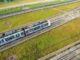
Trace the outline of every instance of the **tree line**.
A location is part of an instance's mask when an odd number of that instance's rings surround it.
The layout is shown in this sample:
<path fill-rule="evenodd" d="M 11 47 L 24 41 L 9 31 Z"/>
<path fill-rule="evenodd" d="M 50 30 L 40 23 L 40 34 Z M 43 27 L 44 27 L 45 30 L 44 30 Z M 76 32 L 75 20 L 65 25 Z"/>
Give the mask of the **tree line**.
<path fill-rule="evenodd" d="M 0 2 L 9 2 L 14 0 L 0 0 Z"/>

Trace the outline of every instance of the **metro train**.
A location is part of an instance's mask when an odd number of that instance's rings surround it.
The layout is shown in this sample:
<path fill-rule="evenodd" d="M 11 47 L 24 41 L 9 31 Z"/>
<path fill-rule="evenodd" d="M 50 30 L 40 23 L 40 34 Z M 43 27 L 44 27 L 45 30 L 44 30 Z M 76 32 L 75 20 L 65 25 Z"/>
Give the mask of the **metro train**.
<path fill-rule="evenodd" d="M 41 30 L 49 27 L 50 25 L 51 27 L 51 22 L 48 20 L 43 20 L 45 21 L 41 21 L 34 24 L 32 26 L 28 28 L 23 28 L 23 30 L 17 32 L 3 37 L 1 38 L 0 39 L 0 48 L 2 46 L 10 43 L 17 40 L 26 36 L 28 36 Z"/>

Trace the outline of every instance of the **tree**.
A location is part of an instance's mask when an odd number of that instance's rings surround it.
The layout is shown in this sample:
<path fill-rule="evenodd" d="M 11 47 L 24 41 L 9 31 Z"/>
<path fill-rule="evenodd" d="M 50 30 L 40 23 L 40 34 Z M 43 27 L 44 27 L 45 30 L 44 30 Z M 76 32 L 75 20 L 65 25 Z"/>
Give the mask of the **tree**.
<path fill-rule="evenodd" d="M 14 0 L 0 0 L 0 2 L 9 2 Z"/>

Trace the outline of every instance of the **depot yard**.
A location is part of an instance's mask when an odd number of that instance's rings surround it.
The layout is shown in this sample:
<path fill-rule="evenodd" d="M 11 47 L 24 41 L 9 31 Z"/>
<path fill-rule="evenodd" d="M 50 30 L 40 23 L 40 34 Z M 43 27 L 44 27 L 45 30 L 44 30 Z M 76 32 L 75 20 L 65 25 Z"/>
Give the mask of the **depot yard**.
<path fill-rule="evenodd" d="M 0 60 L 4 60 L 9 58 L 8 57 L 15 55 L 17 59 L 18 60 L 36 60 L 36 59 L 45 55 L 49 53 L 57 50 L 63 47 L 76 41 L 80 39 L 80 26 L 79 21 L 80 23 L 80 18 L 77 18 L 63 25 L 49 31 L 43 34 L 41 34 L 41 35 L 31 39 L 30 40 L 20 44 L 16 46 L 6 50 L 0 53 Z M 1 27 L 0 31 L 7 30 L 5 29 L 10 29 L 17 26 L 17 25 L 19 26 L 23 24 L 27 24 L 26 23 L 42 19 L 46 18 L 46 17 L 54 15 L 63 11 L 66 11 L 74 8 L 78 6 L 80 6 L 80 2 L 76 3 L 70 4 L 69 5 L 61 6 L 54 8 L 45 9 L 36 11 L 29 13 L 22 14 L 17 16 L 9 17 L 0 21 L 0 29 Z M 5 26 L 7 23 L 8 25 L 9 26 Z M 3 27 L 4 25 L 5 27 Z"/>
<path fill-rule="evenodd" d="M 55 8 L 49 8 L 36 11 L 35 11 L 28 13 L 23 14 L 10 17 L 4 19 L 0 19 L 0 29 L 1 27 L 0 32 L 7 30 L 9 30 L 18 26 L 24 25 L 24 24 L 35 21 L 43 19 L 47 17 L 52 16 L 61 12 L 67 11 L 74 8 L 78 6 L 80 6 L 80 2 L 75 3 L 62 6 L 59 6 Z M 4 26 L 6 27 L 3 27 Z"/>

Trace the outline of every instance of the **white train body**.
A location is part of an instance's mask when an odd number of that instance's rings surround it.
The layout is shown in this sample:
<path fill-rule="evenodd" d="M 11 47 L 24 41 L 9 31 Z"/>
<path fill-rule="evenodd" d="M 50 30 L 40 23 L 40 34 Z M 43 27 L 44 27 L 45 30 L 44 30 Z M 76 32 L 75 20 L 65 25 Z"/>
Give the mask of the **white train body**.
<path fill-rule="evenodd" d="M 28 36 L 34 33 L 46 28 L 50 26 L 51 26 L 51 22 L 48 20 L 44 20 L 46 21 L 43 21 L 33 24 L 33 26 L 29 28 L 23 30 L 10 35 L 0 38 L 0 46 L 2 46 L 12 42 L 18 39 L 22 38 L 26 36 Z"/>

